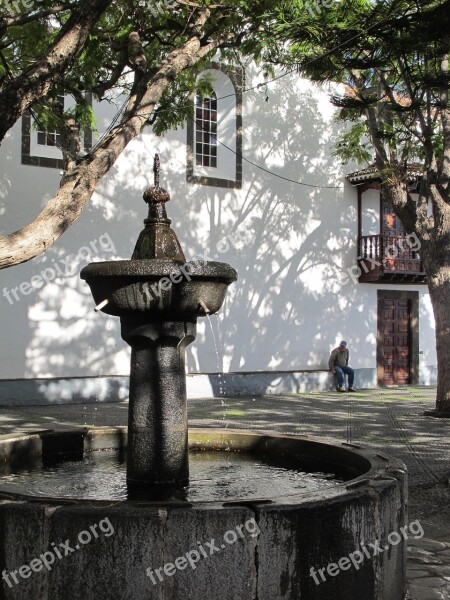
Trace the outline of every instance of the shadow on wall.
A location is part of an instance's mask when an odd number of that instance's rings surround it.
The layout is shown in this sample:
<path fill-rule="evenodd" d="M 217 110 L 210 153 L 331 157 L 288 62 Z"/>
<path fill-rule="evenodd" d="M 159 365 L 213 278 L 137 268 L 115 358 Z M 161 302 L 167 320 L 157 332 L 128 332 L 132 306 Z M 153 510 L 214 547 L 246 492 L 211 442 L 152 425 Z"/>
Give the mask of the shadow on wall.
<path fill-rule="evenodd" d="M 364 314 L 365 309 L 354 284 L 348 284 L 341 298 L 342 267 L 351 265 L 356 251 L 356 203 L 353 191 L 344 199 L 343 189 L 308 188 L 283 181 L 244 163 L 244 188 L 241 194 L 199 187 L 188 189 L 189 219 L 180 236 L 187 255 L 201 255 L 206 250 L 210 257 L 218 256 L 217 249 L 228 244 L 238 230 L 247 233 L 246 241 L 220 253 L 220 258 L 237 268 L 240 280 L 231 287 L 219 320 L 213 325 L 218 343 L 219 363 L 223 350 L 225 371 L 288 370 L 326 368 L 329 352 L 338 336 L 345 335 L 355 348 L 367 343 L 365 331 L 377 331 L 372 325 L 374 314 Z M 257 93 L 253 99 L 253 112 L 245 114 L 244 146 L 246 155 L 291 179 L 329 186 L 344 184 L 341 170 L 330 156 L 331 137 L 335 137 L 339 126 L 325 122 L 312 89 L 297 97 L 287 85 L 281 88 L 277 105 L 264 103 Z M 189 349 L 189 371 L 217 371 L 214 349 L 207 341 L 211 334 L 206 324 L 199 332 L 197 344 Z M 202 236 L 198 235 L 197 216 L 205 213 L 206 206 L 210 229 Z M 181 196 L 183 187 L 172 189 L 175 198 Z"/>
<path fill-rule="evenodd" d="M 286 78 L 275 84 L 267 103 L 258 92 L 246 94 L 244 114 L 244 156 L 292 180 L 327 186 L 341 186 L 337 189 L 304 187 L 279 179 L 244 162 L 243 190 L 206 187 L 186 184 L 186 131 L 180 129 L 159 140 L 147 132 L 129 146 L 98 188 L 91 203 L 76 222 L 46 253 L 24 266 L 9 270 L 9 289 L 51 270 L 58 274 L 39 288 L 10 305 L 2 298 L 2 311 L 11 325 L 9 335 L 18 327 L 29 341 L 23 347 L 24 365 L 0 377 L 65 377 L 126 375 L 129 371 L 129 347 L 121 340 L 119 320 L 93 311 L 93 302 L 87 285 L 79 280 L 79 272 L 89 261 L 130 258 L 146 213 L 141 191 L 153 180 L 152 165 L 154 150 L 160 149 L 162 165 L 161 184 L 169 189 L 172 199 L 167 209 L 188 260 L 201 257 L 230 263 L 239 272 L 239 281 L 231 286 L 219 318 L 211 320 L 218 347 L 205 320 L 199 320 L 197 342 L 188 348 L 188 372 L 247 371 L 291 371 L 326 369 L 329 352 L 341 335 L 349 340 L 355 367 L 372 367 L 375 361 L 376 304 L 367 311 L 364 295 L 358 285 L 341 283 L 345 269 L 352 266 L 356 253 L 356 194 L 349 187 L 344 193 L 342 168 L 331 155 L 330 148 L 340 129 L 324 112 L 323 102 L 312 87 L 293 94 L 292 82 Z M 28 195 L 32 196 L 32 167 L 28 167 L 30 175 Z M 236 232 L 242 232 L 242 240 L 234 243 Z M 355 364 L 365 352 L 365 363 Z M 292 387 L 300 385 L 293 374 Z M 69 270 L 59 276 L 58 268 Z"/>

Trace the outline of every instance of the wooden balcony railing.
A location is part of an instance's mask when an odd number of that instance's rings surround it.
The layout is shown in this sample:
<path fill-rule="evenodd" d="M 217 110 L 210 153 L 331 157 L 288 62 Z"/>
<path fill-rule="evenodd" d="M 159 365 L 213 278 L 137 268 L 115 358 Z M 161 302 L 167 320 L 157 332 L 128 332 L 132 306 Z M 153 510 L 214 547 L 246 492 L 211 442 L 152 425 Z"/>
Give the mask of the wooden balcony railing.
<path fill-rule="evenodd" d="M 425 275 L 418 251 L 418 241 L 410 236 L 370 235 L 370 236 L 360 236 L 358 246 L 358 262 L 361 272 L 359 282 L 383 282 L 425 283 Z"/>

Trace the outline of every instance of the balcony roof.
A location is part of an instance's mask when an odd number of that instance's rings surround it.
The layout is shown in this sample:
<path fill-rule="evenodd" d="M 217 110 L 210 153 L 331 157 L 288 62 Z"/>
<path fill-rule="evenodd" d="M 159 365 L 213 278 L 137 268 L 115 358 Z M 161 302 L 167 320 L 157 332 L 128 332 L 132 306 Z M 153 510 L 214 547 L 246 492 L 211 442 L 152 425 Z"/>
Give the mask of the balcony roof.
<path fill-rule="evenodd" d="M 369 182 L 380 181 L 381 177 L 380 172 L 374 163 L 364 169 L 348 174 L 345 178 L 353 185 L 358 185 Z M 413 163 L 408 166 L 408 175 L 412 181 L 420 177 L 423 173 L 423 166 L 415 163 Z"/>

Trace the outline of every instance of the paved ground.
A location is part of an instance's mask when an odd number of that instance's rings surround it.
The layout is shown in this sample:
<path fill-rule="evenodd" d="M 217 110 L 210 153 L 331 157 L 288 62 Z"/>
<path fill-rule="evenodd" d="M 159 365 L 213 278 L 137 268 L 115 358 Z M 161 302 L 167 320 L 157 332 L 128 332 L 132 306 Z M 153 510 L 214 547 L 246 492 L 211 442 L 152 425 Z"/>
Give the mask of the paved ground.
<path fill-rule="evenodd" d="M 278 396 L 189 400 L 190 425 L 275 430 L 283 432 L 332 436 L 337 439 L 375 447 L 402 459 L 408 467 L 410 483 L 409 502 L 410 521 L 418 519 L 426 534 L 420 539 L 411 541 L 408 557 L 409 600 L 450 600 L 450 420 L 441 420 L 422 416 L 425 409 L 434 407 L 434 389 L 422 387 L 405 387 L 382 390 L 364 390 L 354 394 L 341 394 L 331 392 Z M 127 403 L 110 404 L 100 403 L 44 407 L 0 408 L 0 436 L 13 432 L 86 426 L 127 425 Z"/>

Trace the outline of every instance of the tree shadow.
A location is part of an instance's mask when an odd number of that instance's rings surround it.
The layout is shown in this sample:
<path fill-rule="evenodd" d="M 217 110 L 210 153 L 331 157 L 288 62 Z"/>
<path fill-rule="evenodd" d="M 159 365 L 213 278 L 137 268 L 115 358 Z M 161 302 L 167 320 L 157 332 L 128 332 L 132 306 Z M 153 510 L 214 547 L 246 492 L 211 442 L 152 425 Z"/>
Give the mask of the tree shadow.
<path fill-rule="evenodd" d="M 46 253 L 20 267 L 8 270 L 8 287 L 14 287 L 66 261 L 70 266 L 70 274 L 55 278 L 11 305 L 1 305 L 7 317 L 6 336 L 20 338 L 14 349 L 14 377 L 64 377 L 128 375 L 130 350 L 120 337 L 119 319 L 94 312 L 94 304 L 87 285 L 79 279 L 79 272 L 87 262 L 130 258 L 147 210 L 141 198 L 144 188 L 153 182 L 153 154 L 159 149 L 162 166 L 161 183 L 173 195 L 167 209 L 188 261 L 200 257 L 227 262 L 237 269 L 240 278 L 230 288 L 217 320 L 212 322 L 218 348 L 204 319 L 199 319 L 197 341 L 187 349 L 188 372 L 326 370 L 329 352 L 342 337 L 348 339 L 354 368 L 374 369 L 376 342 L 376 304 L 370 284 L 355 284 L 345 278 L 346 270 L 356 264 L 356 193 L 345 181 L 342 167 L 330 150 L 343 125 L 334 121 L 328 97 L 311 84 L 288 77 L 271 84 L 268 103 L 258 91 L 244 94 L 243 129 L 243 157 L 282 176 L 278 178 L 243 161 L 243 190 L 195 185 L 186 182 L 186 131 L 183 127 L 157 139 L 148 129 L 125 150 L 109 173 L 102 179 L 90 203 L 76 222 Z M 37 194 L 45 195 L 41 188 L 49 170 L 30 167 L 12 170 L 10 186 L 14 196 L 34 197 L 34 176 L 39 178 Z M 82 251 L 107 233 L 114 249 L 98 246 L 96 251 Z M 247 70 L 247 86 L 261 79 L 258 71 Z M 101 107 L 100 124 L 111 119 L 111 107 Z M 24 215 L 13 214 L 20 227 L 31 212 L 28 208 Z M 300 186 L 282 178 L 325 187 Z M 16 358 L 22 352 L 23 364 Z M 244 239 L 236 241 L 236 232 Z"/>

